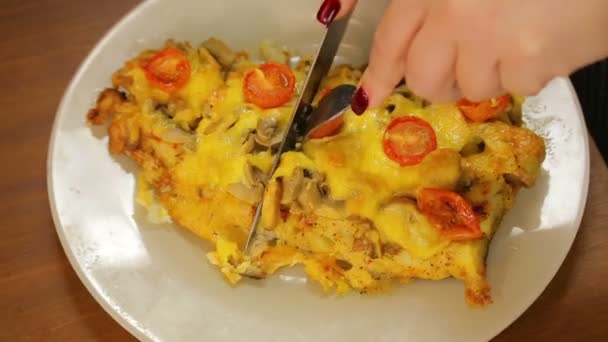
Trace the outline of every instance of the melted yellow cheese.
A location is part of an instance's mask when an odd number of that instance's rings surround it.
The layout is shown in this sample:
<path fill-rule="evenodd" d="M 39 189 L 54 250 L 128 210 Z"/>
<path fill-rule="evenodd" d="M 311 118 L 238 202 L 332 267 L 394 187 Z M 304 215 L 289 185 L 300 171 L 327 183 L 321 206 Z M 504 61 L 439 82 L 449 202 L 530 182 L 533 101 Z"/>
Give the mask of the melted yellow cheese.
<path fill-rule="evenodd" d="M 388 205 L 377 213 L 373 218 L 374 223 L 376 224 L 383 240 L 396 243 L 406 250 L 413 258 L 427 259 L 439 252 L 449 244 L 449 240 L 443 237 L 433 225 L 429 223 L 425 216 L 418 211 L 415 204 L 408 201 L 406 202 L 397 202 Z"/>
<path fill-rule="evenodd" d="M 364 217 L 372 220 L 387 240 L 399 244 L 414 256 L 428 258 L 436 253 L 448 243 L 445 239 L 440 238 L 439 234 L 414 207 L 408 205 L 406 211 L 397 213 L 381 209 L 388 201 L 396 196 L 407 196 L 414 198 L 418 189 L 425 187 L 454 188 L 460 176 L 460 156 L 455 148 L 463 146 L 469 131 L 460 113 L 451 107 L 440 108 L 439 114 L 424 109 L 407 99 L 394 94 L 388 102 L 395 105 L 394 115 L 388 115 L 381 109 L 370 110 L 360 117 L 350 111 L 345 114 L 345 125 L 338 136 L 315 141 L 309 141 L 304 144 L 303 150 L 315 163 L 318 170 L 325 174 L 333 199 L 345 200 L 345 216 L 354 215 Z M 390 121 L 396 117 L 405 114 L 421 117 L 429 122 L 437 132 L 439 149 L 430 154 L 418 165 L 403 167 L 386 156 L 382 146 L 384 130 Z M 452 131 L 437 123 L 439 115 L 444 115 L 445 121 L 455 123 Z"/>

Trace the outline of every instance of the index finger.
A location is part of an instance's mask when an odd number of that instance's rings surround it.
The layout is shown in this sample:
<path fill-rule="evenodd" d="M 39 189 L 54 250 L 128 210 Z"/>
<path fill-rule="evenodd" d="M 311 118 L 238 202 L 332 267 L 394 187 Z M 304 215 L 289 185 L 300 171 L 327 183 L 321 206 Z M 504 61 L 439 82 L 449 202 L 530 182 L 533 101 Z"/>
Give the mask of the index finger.
<path fill-rule="evenodd" d="M 336 19 L 340 19 L 353 10 L 357 2 L 357 0 L 340 0 L 341 6 L 341 7 L 336 17 Z"/>
<path fill-rule="evenodd" d="M 329 25 L 333 20 L 342 18 L 348 14 L 353 9 L 357 2 L 357 0 L 324 0 L 317 14 L 317 20 L 321 23 L 325 25 Z"/>
<path fill-rule="evenodd" d="M 387 8 L 375 33 L 368 66 L 363 74 L 360 84 L 360 93 L 365 95 L 369 101 L 363 105 L 353 103 L 357 113 L 362 112 L 368 107 L 374 107 L 380 104 L 392 91 L 397 84 L 403 77 L 405 73 L 406 58 L 411 44 L 423 21 L 426 13 L 426 6 L 424 1 L 416 0 L 393 0 Z"/>

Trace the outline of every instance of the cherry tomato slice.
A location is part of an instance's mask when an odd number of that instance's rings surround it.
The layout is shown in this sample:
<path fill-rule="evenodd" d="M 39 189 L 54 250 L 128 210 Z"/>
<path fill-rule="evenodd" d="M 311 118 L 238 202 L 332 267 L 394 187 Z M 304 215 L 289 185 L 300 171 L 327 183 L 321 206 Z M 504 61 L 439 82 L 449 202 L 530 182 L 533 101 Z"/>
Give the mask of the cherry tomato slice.
<path fill-rule="evenodd" d="M 408 166 L 420 163 L 426 155 L 437 148 L 437 144 L 435 132 L 429 123 L 422 119 L 411 116 L 403 116 L 395 119 L 388 125 L 385 131 L 383 141 L 384 152 L 389 158 L 403 166 Z"/>
<path fill-rule="evenodd" d="M 466 99 L 462 99 L 457 102 L 457 106 L 462 113 L 470 120 L 476 122 L 483 122 L 497 117 L 507 110 L 511 104 L 511 97 L 507 95 L 496 98 L 479 102 L 473 102 Z"/>
<path fill-rule="evenodd" d="M 449 239 L 458 241 L 476 239 L 482 237 L 483 233 L 480 228 L 480 223 L 471 206 L 465 198 L 458 194 L 449 190 L 432 188 L 425 188 L 418 193 L 417 202 L 419 209 L 428 219 L 432 224 L 439 228 L 442 234 Z"/>
<path fill-rule="evenodd" d="M 268 62 L 253 70 L 246 74 L 243 87 L 245 97 L 247 101 L 255 104 L 260 107 L 265 109 L 278 107 L 290 100 L 294 93 L 295 89 L 295 77 L 289 67 L 283 64 L 272 62 Z"/>
<path fill-rule="evenodd" d="M 315 128 L 308 133 L 308 138 L 313 139 L 317 139 L 327 137 L 336 134 L 344 124 L 344 119 L 342 115 L 340 115 L 326 122 L 322 125 Z"/>
<path fill-rule="evenodd" d="M 169 47 L 162 50 L 148 60 L 145 66 L 145 73 L 148 80 L 152 85 L 166 92 L 173 92 L 182 88 L 188 81 L 190 77 L 191 67 L 189 61 L 178 49 Z"/>

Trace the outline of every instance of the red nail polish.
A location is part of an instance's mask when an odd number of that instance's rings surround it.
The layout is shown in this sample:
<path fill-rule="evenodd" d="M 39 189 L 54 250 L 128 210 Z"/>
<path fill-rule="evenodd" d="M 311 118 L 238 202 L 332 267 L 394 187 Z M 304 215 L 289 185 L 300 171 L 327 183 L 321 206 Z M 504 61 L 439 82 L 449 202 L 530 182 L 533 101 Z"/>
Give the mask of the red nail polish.
<path fill-rule="evenodd" d="M 341 7 L 340 0 L 324 0 L 324 1 L 319 10 L 317 14 L 317 20 L 321 23 L 327 26 L 332 22 L 338 13 Z"/>
<path fill-rule="evenodd" d="M 352 102 L 351 107 L 355 114 L 360 115 L 364 113 L 367 108 L 369 103 L 369 99 L 367 94 L 363 88 L 359 87 L 355 93 Z"/>

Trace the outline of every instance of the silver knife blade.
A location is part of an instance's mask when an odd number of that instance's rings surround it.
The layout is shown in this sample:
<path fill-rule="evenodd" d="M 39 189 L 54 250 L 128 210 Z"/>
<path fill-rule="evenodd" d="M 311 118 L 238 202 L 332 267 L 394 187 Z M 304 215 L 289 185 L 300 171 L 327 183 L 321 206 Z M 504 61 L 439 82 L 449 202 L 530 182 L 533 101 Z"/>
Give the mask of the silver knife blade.
<path fill-rule="evenodd" d="M 281 155 L 285 152 L 295 149 L 299 133 L 306 121 L 306 118 L 312 109 L 311 104 L 323 78 L 329 71 L 348 25 L 350 15 L 347 16 L 339 20 L 332 22 L 328 27 L 315 56 L 309 72 L 305 81 L 303 89 L 296 103 L 295 109 L 291 117 L 286 134 L 284 136 L 274 157 L 272 167 L 268 173 L 270 179 L 280 164 Z M 255 236 L 258 224 L 261 217 L 263 202 L 263 198 L 257 205 L 245 247 L 245 252 L 248 251 Z"/>

